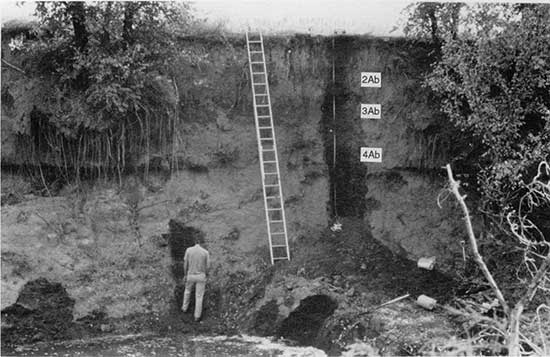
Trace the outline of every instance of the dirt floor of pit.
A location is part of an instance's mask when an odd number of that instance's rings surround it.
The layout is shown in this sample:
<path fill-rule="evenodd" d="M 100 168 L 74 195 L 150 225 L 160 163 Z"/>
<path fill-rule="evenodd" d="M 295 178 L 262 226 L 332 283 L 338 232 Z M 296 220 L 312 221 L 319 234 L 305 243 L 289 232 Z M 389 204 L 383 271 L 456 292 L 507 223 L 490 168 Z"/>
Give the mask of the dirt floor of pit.
<path fill-rule="evenodd" d="M 306 277 L 312 279 L 323 277 L 330 279 L 335 286 L 353 288 L 357 292 L 367 292 L 373 305 L 408 293 L 414 298 L 421 294 L 430 296 L 444 303 L 466 288 L 457 281 L 451 277 L 440 272 L 436 269 L 429 271 L 418 268 L 415 262 L 393 253 L 389 249 L 373 238 L 365 224 L 360 219 L 348 218 L 341 220 L 342 230 L 338 232 L 333 232 L 327 228 L 321 238 L 312 241 L 305 238 L 294 247 L 293 258 L 290 264 L 282 268 L 288 271 L 299 272 Z"/>
<path fill-rule="evenodd" d="M 200 324 L 193 321 L 192 312 L 184 314 L 179 309 L 179 304 L 176 297 L 164 314 L 137 315 L 119 319 L 109 319 L 104 316 L 94 316 L 76 321 L 64 327 L 66 333 L 60 332 L 55 336 L 49 336 L 45 331 L 33 330 L 31 336 L 19 328 L 16 319 L 11 319 L 11 326 L 2 329 L 2 344 L 4 353 L 12 353 L 18 345 L 50 340 L 58 340 L 79 338 L 84 339 L 101 335 L 151 332 L 159 335 L 184 334 L 219 334 L 230 335 L 238 332 L 243 327 L 238 325 L 239 316 L 253 307 L 253 300 L 241 291 L 255 291 L 254 295 L 261 295 L 261 291 L 270 281 L 272 276 L 299 275 L 309 279 L 326 278 L 332 285 L 342 288 L 362 300 L 363 305 L 374 306 L 407 293 L 414 299 L 421 294 L 429 295 L 441 302 L 449 301 L 462 287 L 455 280 L 434 270 L 430 271 L 418 269 L 416 263 L 394 254 L 372 237 L 362 221 L 355 219 L 344 219 L 342 232 L 333 232 L 327 228 L 321 237 L 302 237 L 292 244 L 292 260 L 288 262 L 281 262 L 266 271 L 263 277 L 238 281 L 237 277 L 231 281 L 232 287 L 224 292 L 213 290 L 207 291 L 204 316 Z M 32 318 L 42 318 L 28 313 L 24 319 L 26 326 L 32 325 Z M 299 341 L 307 346 L 308 341 Z M 253 330 L 247 332 L 254 334 Z"/>

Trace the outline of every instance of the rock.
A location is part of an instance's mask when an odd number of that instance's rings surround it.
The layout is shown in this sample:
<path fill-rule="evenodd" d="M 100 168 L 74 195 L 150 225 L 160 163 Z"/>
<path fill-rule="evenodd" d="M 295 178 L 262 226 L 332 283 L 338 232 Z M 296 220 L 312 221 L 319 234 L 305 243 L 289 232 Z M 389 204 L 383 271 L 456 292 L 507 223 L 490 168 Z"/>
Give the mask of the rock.
<path fill-rule="evenodd" d="M 365 263 L 362 263 L 360 268 L 363 272 L 364 271 L 368 268 L 367 267 Z"/>
<path fill-rule="evenodd" d="M 94 242 L 91 239 L 85 238 L 81 240 L 80 239 L 79 245 L 82 246 L 88 246 L 92 244 Z"/>
<path fill-rule="evenodd" d="M 100 330 L 103 332 L 110 332 L 114 329 L 113 328 L 111 324 L 101 324 L 100 326 Z"/>
<path fill-rule="evenodd" d="M 36 334 L 32 336 L 32 341 L 40 341 L 44 339 L 45 338 L 45 334 L 41 332 L 40 332 L 36 333 Z"/>
<path fill-rule="evenodd" d="M 77 229 L 73 223 L 71 222 L 65 222 L 63 225 L 63 233 L 67 235 L 77 231 Z"/>
<path fill-rule="evenodd" d="M 229 131 L 233 129 L 232 125 L 231 125 L 227 116 L 222 110 L 218 109 L 219 110 L 216 110 L 217 117 L 216 118 L 216 123 L 219 129 L 223 131 Z"/>
<path fill-rule="evenodd" d="M 238 240 L 240 236 L 240 231 L 238 228 L 234 227 L 227 235 L 223 237 L 223 239 L 230 240 Z"/>
<path fill-rule="evenodd" d="M 352 296 L 355 294 L 355 290 L 353 287 L 349 289 L 346 293 L 346 295 L 351 297 Z"/>

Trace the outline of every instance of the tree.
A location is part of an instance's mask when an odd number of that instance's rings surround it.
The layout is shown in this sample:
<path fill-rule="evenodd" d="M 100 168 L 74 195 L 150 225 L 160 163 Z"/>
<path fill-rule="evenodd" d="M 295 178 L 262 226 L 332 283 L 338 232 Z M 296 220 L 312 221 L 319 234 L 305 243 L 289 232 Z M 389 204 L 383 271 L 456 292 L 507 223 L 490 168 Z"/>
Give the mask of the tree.
<path fill-rule="evenodd" d="M 443 110 L 457 127 L 471 135 L 478 144 L 479 155 L 468 165 L 477 172 L 477 182 L 482 198 L 482 208 L 487 212 L 499 215 L 516 207 L 526 185 L 523 177 L 529 177 L 534 173 L 539 162 L 548 158 L 550 152 L 550 29 L 547 25 L 550 20 L 550 5 L 538 5 L 516 9 L 513 16 L 505 15 L 499 16 L 486 10 L 473 17 L 475 33 L 471 30 L 458 38 L 447 40 L 442 49 L 442 57 L 428 78 L 427 83 L 440 97 Z M 489 28 L 487 21 L 489 14 L 494 20 Z"/>
<path fill-rule="evenodd" d="M 477 212 L 493 224 L 475 227 L 491 237 L 478 252 L 476 239 L 464 198 L 458 191 L 459 183 L 455 181 L 448 165 L 448 175 L 453 193 L 462 206 L 467 224 L 469 241 L 474 259 L 496 296 L 500 306 L 499 313 L 487 319 L 487 309 L 473 302 L 460 300 L 461 309 L 452 311 L 458 314 L 467 315 L 473 328 L 474 349 L 488 349 L 493 353 L 508 353 L 515 356 L 520 354 L 524 345 L 537 353 L 548 353 L 543 337 L 542 345 L 537 333 L 519 332 L 525 325 L 521 317 L 538 290 L 549 292 L 550 240 L 550 185 L 548 163 L 550 156 L 550 26 L 550 6 L 546 4 L 495 5 L 487 4 L 464 6 L 455 21 L 445 28 L 437 15 L 438 5 L 412 6 L 409 34 L 431 34 L 435 41 L 440 45 L 441 51 L 426 79 L 426 85 L 433 90 L 442 110 L 456 127 L 469 138 L 469 156 L 452 158 L 454 168 L 460 167 L 459 172 L 473 178 L 467 187 L 470 192 L 477 191 Z M 500 248 L 492 251 L 506 254 L 507 259 L 492 258 L 486 249 L 486 258 L 481 257 L 482 249 L 497 243 Z M 506 284 L 517 277 L 523 282 L 512 289 Z M 488 336 L 496 336 L 496 345 L 488 346 Z M 488 269 L 492 266 L 499 276 L 494 278 Z M 548 306 L 542 304 L 536 309 L 537 313 Z"/>
<path fill-rule="evenodd" d="M 83 167 L 107 168 L 116 170 L 120 174 L 130 163 L 139 161 L 141 156 L 150 154 L 152 149 L 170 142 L 177 110 L 174 85 L 169 79 L 175 71 L 173 64 L 181 56 L 177 49 L 177 38 L 186 31 L 189 18 L 187 5 L 182 3 L 160 2 L 38 2 L 36 10 L 40 25 L 36 30 L 36 39 L 27 43 L 27 69 L 37 77 L 42 77 L 48 82 L 37 101 L 37 109 L 30 119 L 36 130 L 30 134 L 44 136 L 45 140 L 30 140 L 45 144 L 33 150 L 34 160 L 43 160 L 46 156 L 53 159 L 67 176 L 70 170 L 78 172 Z"/>
<path fill-rule="evenodd" d="M 404 27 L 404 33 L 408 36 L 414 38 L 419 38 L 430 39 L 438 48 L 442 44 L 444 39 L 448 36 L 455 39 L 458 33 L 460 11 L 464 7 L 464 3 L 450 3 L 428 2 L 414 3 L 407 6 L 404 11 L 407 13 L 407 21 Z"/>
<path fill-rule="evenodd" d="M 517 211 L 510 212 L 507 216 L 508 229 L 512 232 L 519 245 L 523 247 L 525 254 L 525 263 L 530 274 L 529 280 L 524 285 L 518 299 L 514 303 L 505 297 L 486 264 L 478 249 L 478 243 L 473 228 L 469 211 L 465 201 L 466 196 L 460 193 L 460 183 L 454 179 L 451 167 L 448 163 L 446 167 L 449 183 L 449 190 L 459 203 L 463 213 L 470 245 L 475 261 L 496 297 L 498 304 L 502 310 L 503 316 L 494 315 L 490 318 L 483 315 L 487 309 L 482 306 L 479 312 L 479 306 L 474 305 L 462 311 L 447 307 L 448 311 L 460 315 L 465 315 L 475 321 L 474 326 L 490 333 L 480 333 L 473 339 L 479 348 L 486 349 L 485 343 L 488 338 L 493 345 L 492 352 L 502 352 L 497 349 L 505 346 L 509 356 L 518 356 L 526 354 L 524 346 L 535 355 L 548 355 L 549 350 L 546 345 L 545 337 L 542 333 L 542 324 L 538 314 L 540 309 L 549 309 L 548 305 L 542 304 L 537 309 L 537 317 L 528 323 L 522 320 L 523 313 L 538 291 L 550 292 L 550 242 L 532 221 L 527 217 L 526 213 L 535 207 L 542 206 L 550 209 L 550 166 L 547 161 L 542 161 L 538 164 L 536 174 L 525 187 L 525 193 L 521 198 Z M 537 323 L 541 334 L 540 339 L 531 339 L 528 333 L 519 331 L 527 325 Z"/>

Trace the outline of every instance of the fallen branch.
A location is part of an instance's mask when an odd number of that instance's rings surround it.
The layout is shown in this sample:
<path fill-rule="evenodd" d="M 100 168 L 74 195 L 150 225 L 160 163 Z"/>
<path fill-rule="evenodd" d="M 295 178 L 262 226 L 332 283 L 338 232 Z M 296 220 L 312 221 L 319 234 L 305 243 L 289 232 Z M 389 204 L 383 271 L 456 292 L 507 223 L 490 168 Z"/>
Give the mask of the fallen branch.
<path fill-rule="evenodd" d="M 32 212 L 43 221 L 53 230 L 59 235 L 62 235 L 63 233 L 62 229 L 58 227 L 57 227 L 52 224 L 47 220 L 39 214 L 36 212 Z"/>
<path fill-rule="evenodd" d="M 380 308 L 391 304 L 402 300 L 409 297 L 411 295 L 409 294 L 405 294 L 405 295 L 398 297 L 376 306 L 375 307 L 360 313 L 356 315 L 358 316 L 368 314 Z"/>
<path fill-rule="evenodd" d="M 160 205 L 164 203 L 172 202 L 172 200 L 165 200 L 151 204 L 140 207 L 137 208 L 137 212 L 141 212 L 139 211 L 143 210 L 147 208 L 150 208 L 155 206 Z"/>
<path fill-rule="evenodd" d="M 3 59 L 1 59 L 1 62 L 10 68 L 19 72 L 25 75 L 27 75 L 25 71 L 22 69 L 10 63 Z"/>

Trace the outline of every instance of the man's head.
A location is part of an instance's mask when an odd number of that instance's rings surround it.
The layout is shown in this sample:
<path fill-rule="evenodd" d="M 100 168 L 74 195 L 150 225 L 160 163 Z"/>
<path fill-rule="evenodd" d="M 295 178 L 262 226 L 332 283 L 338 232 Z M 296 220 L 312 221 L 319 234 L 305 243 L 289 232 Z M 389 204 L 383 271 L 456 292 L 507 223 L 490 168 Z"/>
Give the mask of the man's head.
<path fill-rule="evenodd" d="M 193 237 L 193 243 L 196 244 L 200 244 L 201 242 L 201 238 L 199 234 L 194 234 Z"/>

